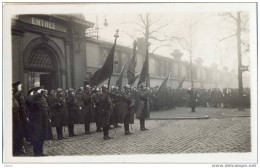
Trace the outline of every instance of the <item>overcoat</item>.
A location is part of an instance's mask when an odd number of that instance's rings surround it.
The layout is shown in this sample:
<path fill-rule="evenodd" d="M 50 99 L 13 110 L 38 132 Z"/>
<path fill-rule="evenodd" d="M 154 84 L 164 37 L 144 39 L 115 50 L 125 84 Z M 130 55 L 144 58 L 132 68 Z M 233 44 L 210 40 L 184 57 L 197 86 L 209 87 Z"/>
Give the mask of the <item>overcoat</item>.
<path fill-rule="evenodd" d="M 66 125 L 67 121 L 66 122 L 67 110 L 66 101 L 64 97 L 63 96 L 55 95 L 57 96 L 53 97 L 52 102 L 53 100 L 53 107 L 54 111 L 53 109 L 52 121 L 52 125 L 53 127 L 57 127 Z"/>
<path fill-rule="evenodd" d="M 68 94 L 67 100 L 68 114 L 68 124 L 75 124 L 76 119 L 77 115 L 77 112 L 79 108 L 78 107 L 77 102 L 75 96 L 76 95 Z"/>

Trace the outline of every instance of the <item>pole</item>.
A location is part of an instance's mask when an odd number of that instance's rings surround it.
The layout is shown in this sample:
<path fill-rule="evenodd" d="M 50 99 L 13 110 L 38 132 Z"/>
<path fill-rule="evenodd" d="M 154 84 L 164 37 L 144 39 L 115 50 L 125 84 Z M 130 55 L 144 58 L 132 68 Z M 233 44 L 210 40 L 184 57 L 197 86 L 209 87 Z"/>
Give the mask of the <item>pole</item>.
<path fill-rule="evenodd" d="M 237 41 L 238 57 L 238 81 L 239 97 L 239 109 L 237 110 L 242 111 L 244 110 L 243 103 L 243 89 L 242 76 L 242 72 L 241 68 L 242 66 L 242 62 L 241 45 L 241 21 L 240 12 L 237 12 Z"/>
<path fill-rule="evenodd" d="M 193 72 L 192 68 L 193 70 L 192 65 L 192 54 L 190 50 L 190 73 L 191 77 L 190 75 L 191 79 L 191 87 L 193 88 L 194 87 L 193 78 Z"/>

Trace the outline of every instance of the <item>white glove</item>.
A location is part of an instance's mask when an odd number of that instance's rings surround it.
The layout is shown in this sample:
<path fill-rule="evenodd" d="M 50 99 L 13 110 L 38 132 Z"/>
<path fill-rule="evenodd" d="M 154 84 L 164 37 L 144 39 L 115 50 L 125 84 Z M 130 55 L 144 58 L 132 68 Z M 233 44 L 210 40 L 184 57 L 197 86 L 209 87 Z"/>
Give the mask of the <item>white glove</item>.
<path fill-rule="evenodd" d="M 80 110 L 83 108 L 80 106 L 79 109 Z"/>
<path fill-rule="evenodd" d="M 40 89 L 36 92 L 40 93 L 44 90 L 42 89 Z"/>

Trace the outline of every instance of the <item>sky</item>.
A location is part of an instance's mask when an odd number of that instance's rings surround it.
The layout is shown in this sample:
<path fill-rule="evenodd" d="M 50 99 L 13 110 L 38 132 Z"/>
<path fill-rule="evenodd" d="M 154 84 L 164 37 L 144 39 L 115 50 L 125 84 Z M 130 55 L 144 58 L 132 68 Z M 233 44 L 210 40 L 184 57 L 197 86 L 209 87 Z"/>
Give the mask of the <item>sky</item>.
<path fill-rule="evenodd" d="M 140 15 L 144 15 L 149 12 L 150 22 L 157 21 L 151 28 L 152 31 L 160 27 L 166 25 L 155 34 L 158 39 L 165 39 L 171 37 L 177 37 L 185 40 L 190 38 L 189 33 L 189 25 L 192 25 L 192 41 L 194 45 L 193 60 L 200 58 L 203 60 L 203 65 L 207 66 L 211 66 L 211 64 L 217 64 L 219 68 L 226 66 L 230 70 L 237 67 L 237 43 L 236 36 L 220 41 L 222 39 L 236 33 L 236 24 L 228 17 L 218 16 L 224 12 L 229 12 L 236 16 L 237 9 L 248 15 L 248 10 L 253 6 L 249 4 L 244 4 L 212 3 L 164 3 L 160 4 L 150 3 L 125 3 L 123 4 L 94 4 L 86 5 L 83 13 L 86 20 L 96 23 L 100 31 L 100 39 L 113 42 L 115 31 L 119 28 L 119 35 L 118 44 L 130 47 L 132 47 L 133 40 L 144 36 L 139 31 L 144 29 L 139 26 L 141 23 Z M 182 58 L 184 60 L 189 60 L 189 53 L 183 48 L 183 41 L 174 39 L 166 42 L 159 42 L 151 39 L 150 53 L 159 46 L 164 45 L 168 46 L 160 47 L 153 53 L 168 57 L 172 57 L 171 54 L 175 49 L 179 49 L 184 54 Z M 244 66 L 250 64 L 249 57 L 249 53 L 245 51 L 245 46 L 242 50 Z M 244 33 L 242 37 L 249 43 L 249 33 Z M 104 26 L 105 20 L 107 20 L 108 26 Z"/>

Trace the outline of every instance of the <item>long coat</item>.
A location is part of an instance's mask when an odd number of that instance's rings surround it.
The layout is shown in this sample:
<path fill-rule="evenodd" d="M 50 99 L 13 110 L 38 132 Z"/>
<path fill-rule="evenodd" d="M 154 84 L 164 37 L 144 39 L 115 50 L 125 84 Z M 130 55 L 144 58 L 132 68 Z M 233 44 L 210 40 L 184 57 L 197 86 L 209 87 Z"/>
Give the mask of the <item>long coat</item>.
<path fill-rule="evenodd" d="M 82 99 L 84 103 L 83 109 L 84 113 L 84 116 L 81 118 L 83 118 L 85 123 L 90 123 L 94 122 L 94 110 L 92 98 L 91 93 L 84 92 L 82 96 Z"/>
<path fill-rule="evenodd" d="M 44 140 L 47 135 L 48 119 L 48 114 L 47 108 L 48 108 L 44 102 L 42 95 L 38 93 L 28 97 L 28 103 L 29 107 L 28 107 L 30 115 L 29 122 L 30 127 L 31 139 L 32 142 L 36 142 L 42 140 Z"/>
<path fill-rule="evenodd" d="M 102 94 L 101 97 L 101 124 L 102 127 L 106 127 L 109 126 L 110 122 L 110 118 L 112 113 L 113 108 L 112 101 L 111 97 L 107 94 Z"/>
<path fill-rule="evenodd" d="M 149 100 L 148 93 L 144 91 L 140 91 L 139 94 L 140 99 L 139 104 L 137 108 L 137 111 L 136 118 L 140 119 L 143 118 L 149 118 L 150 116 L 150 111 Z"/>
<path fill-rule="evenodd" d="M 15 156 L 15 153 L 20 151 L 22 146 L 22 123 L 20 119 L 19 110 L 20 112 L 20 107 L 16 99 L 14 98 L 12 98 L 13 107 L 12 105 L 13 121 L 12 120 L 13 125 L 13 153 Z"/>
<path fill-rule="evenodd" d="M 98 92 L 92 95 L 92 99 L 94 104 L 94 118 L 95 122 L 99 125 L 101 125 L 101 112 L 102 110 L 101 97 L 102 96 L 100 92 L 99 94 Z"/>
<path fill-rule="evenodd" d="M 53 127 L 57 127 L 66 125 L 66 111 L 67 113 L 66 101 L 64 97 L 60 96 L 59 97 L 58 95 L 53 98 L 53 110 L 54 108 L 52 119 L 52 125 Z"/>
<path fill-rule="evenodd" d="M 74 95 L 70 94 L 69 94 L 67 98 L 68 115 L 68 124 L 75 124 L 76 119 L 77 115 L 78 107 L 76 99 Z"/>
<path fill-rule="evenodd" d="M 134 101 L 131 97 L 131 94 L 129 93 L 125 93 L 120 99 L 118 103 L 118 109 L 120 112 L 118 118 L 119 119 L 118 122 L 120 123 L 133 124 L 134 122 L 134 116 L 135 108 Z"/>

